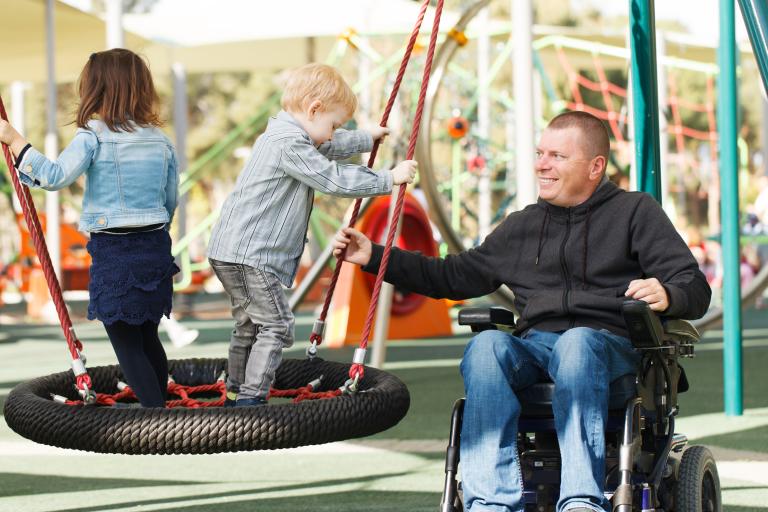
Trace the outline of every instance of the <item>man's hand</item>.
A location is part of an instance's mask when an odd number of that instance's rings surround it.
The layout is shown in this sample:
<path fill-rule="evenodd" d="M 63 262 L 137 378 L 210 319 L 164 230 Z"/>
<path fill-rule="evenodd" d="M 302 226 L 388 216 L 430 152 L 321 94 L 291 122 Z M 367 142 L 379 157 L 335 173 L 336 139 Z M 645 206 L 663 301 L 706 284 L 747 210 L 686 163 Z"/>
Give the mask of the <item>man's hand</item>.
<path fill-rule="evenodd" d="M 345 261 L 363 266 L 369 264 L 372 253 L 372 245 L 370 240 L 360 232 L 351 227 L 345 227 L 335 235 L 333 242 L 333 253 L 337 258 L 345 249 L 344 258 Z"/>
<path fill-rule="evenodd" d="M 657 278 L 650 278 L 648 279 L 639 279 L 631 281 L 627 290 L 625 296 L 644 301 L 650 305 L 650 309 L 657 312 L 663 312 L 667 310 L 669 306 L 669 299 L 666 291 Z"/>
<path fill-rule="evenodd" d="M 386 136 L 390 134 L 390 129 L 387 127 L 377 126 L 372 127 L 367 130 L 371 135 L 374 141 L 385 138 Z"/>

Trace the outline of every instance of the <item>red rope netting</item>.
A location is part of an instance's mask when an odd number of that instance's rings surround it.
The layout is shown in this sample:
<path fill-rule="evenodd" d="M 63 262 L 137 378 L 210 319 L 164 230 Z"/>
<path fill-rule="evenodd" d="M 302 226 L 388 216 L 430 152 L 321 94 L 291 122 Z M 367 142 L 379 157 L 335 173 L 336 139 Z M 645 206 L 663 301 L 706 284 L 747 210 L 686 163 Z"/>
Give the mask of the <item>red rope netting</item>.
<path fill-rule="evenodd" d="M 166 408 L 183 407 L 187 408 L 220 407 L 224 405 L 226 397 L 225 374 L 221 374 L 215 383 L 193 386 L 181 385 L 169 378 L 167 391 L 169 397 L 166 402 Z M 339 396 L 340 390 L 313 392 L 320 384 L 320 379 L 316 379 L 304 386 L 295 389 L 281 390 L 271 388 L 268 398 L 287 398 L 296 403 L 309 399 L 324 399 Z M 116 404 L 137 402 L 138 399 L 132 389 L 126 384 L 119 381 L 118 386 L 119 391 L 113 394 L 97 393 L 95 404 L 105 406 L 112 406 Z M 57 395 L 53 397 L 56 401 L 70 405 L 78 405 L 83 403 L 79 400 L 71 400 Z"/>
<path fill-rule="evenodd" d="M 686 137 L 708 143 L 710 160 L 715 169 L 718 164 L 718 151 L 717 147 L 718 137 L 715 110 L 715 94 L 714 79 L 713 75 L 708 75 L 706 81 L 706 100 L 705 104 L 692 103 L 679 96 L 677 82 L 674 74 L 670 74 L 668 78 L 669 90 L 669 105 L 672 115 L 672 121 L 669 126 L 669 133 L 675 137 L 675 142 L 680 168 L 688 166 L 695 170 L 700 169 L 700 163 L 695 159 L 685 158 Z M 696 112 L 705 113 L 707 117 L 708 131 L 697 130 L 683 125 L 682 121 L 681 108 Z"/>
<path fill-rule="evenodd" d="M 667 131 L 674 139 L 675 151 L 668 154 L 670 160 L 682 169 L 700 170 L 701 162 L 686 149 L 690 146 L 689 140 L 704 142 L 709 145 L 709 159 L 716 175 L 717 157 L 717 128 L 715 112 L 715 94 L 714 77 L 710 74 L 706 74 L 706 90 L 704 103 L 697 103 L 688 101 L 679 96 L 677 77 L 673 69 L 667 69 L 668 94 L 667 105 L 671 118 L 667 120 Z M 575 70 L 562 47 L 558 47 L 556 52 L 559 61 L 567 76 L 571 97 L 564 103 L 569 110 L 585 111 L 608 122 L 614 140 L 621 145 L 628 143 L 622 129 L 628 122 L 622 106 L 626 104 L 628 92 L 626 87 L 610 82 L 598 54 L 593 54 L 592 58 L 598 81 L 591 80 L 580 71 Z M 707 130 L 702 130 L 683 125 L 683 110 L 706 114 Z M 582 89 L 601 93 L 602 107 L 586 103 L 582 93 Z M 620 107 L 616 109 L 617 102 Z"/>

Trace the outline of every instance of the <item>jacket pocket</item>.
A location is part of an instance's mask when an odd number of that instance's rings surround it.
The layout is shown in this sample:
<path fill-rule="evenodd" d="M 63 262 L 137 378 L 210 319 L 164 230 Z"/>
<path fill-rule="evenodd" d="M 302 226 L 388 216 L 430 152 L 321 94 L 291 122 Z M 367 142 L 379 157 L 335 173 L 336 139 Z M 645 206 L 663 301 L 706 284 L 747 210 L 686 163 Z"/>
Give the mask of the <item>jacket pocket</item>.
<path fill-rule="evenodd" d="M 588 291 L 578 290 L 571 291 L 571 309 L 573 314 L 582 316 L 603 317 L 609 318 L 621 314 L 622 303 L 626 298 L 623 291 L 619 292 L 615 289 L 608 289 L 601 293 L 597 293 L 593 290 Z"/>
<path fill-rule="evenodd" d="M 565 315 L 563 300 L 565 289 L 554 289 L 552 290 L 540 290 L 531 295 L 521 313 L 521 319 L 529 323 L 534 323 L 543 318 L 560 317 Z"/>

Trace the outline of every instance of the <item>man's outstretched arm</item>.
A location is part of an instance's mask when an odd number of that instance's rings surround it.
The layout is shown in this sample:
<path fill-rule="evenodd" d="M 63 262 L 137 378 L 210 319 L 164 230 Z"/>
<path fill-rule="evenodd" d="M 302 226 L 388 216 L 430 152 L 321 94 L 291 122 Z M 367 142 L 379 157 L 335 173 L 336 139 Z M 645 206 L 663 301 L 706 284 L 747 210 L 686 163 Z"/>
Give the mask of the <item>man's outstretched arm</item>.
<path fill-rule="evenodd" d="M 454 255 L 450 255 L 444 259 L 428 257 L 418 253 L 393 248 L 388 265 L 385 280 L 409 291 L 436 298 L 447 298 L 458 300 L 485 295 L 494 291 L 502 284 L 494 270 L 499 268 L 498 262 L 492 261 L 502 248 L 498 247 L 501 236 L 492 233 L 480 247 Z M 337 256 L 346 248 L 345 260 L 362 266 L 365 271 L 373 273 L 378 271 L 384 247 L 371 244 L 370 240 L 358 231 L 350 228 L 345 228 L 335 236 L 333 253 Z"/>

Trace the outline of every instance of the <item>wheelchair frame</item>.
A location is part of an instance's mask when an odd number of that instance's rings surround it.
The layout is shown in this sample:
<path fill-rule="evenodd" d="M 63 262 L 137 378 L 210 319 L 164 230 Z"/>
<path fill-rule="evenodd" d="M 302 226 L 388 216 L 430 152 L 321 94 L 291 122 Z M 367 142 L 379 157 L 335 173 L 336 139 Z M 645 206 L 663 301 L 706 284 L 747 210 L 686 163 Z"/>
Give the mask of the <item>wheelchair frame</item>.
<path fill-rule="evenodd" d="M 663 323 L 644 301 L 626 300 L 622 307 L 632 345 L 641 352 L 641 361 L 636 375 L 622 377 L 611 383 L 611 398 L 624 408 L 610 408 L 606 438 L 606 467 L 605 496 L 612 503 L 612 512 L 659 511 L 697 512 L 702 511 L 721 512 L 720 485 L 714 458 L 704 446 L 691 446 L 684 453 L 688 440 L 685 435 L 674 433 L 675 417 L 678 413 L 677 394 L 688 390 L 688 383 L 678 359 L 694 357 L 694 345 L 701 337 L 688 321 L 669 319 Z M 527 388 L 518 393 L 522 406 L 518 432 L 518 450 L 523 482 L 523 500 L 527 511 L 552 512 L 559 493 L 560 473 L 560 456 L 551 408 L 552 383 L 538 383 L 534 400 L 526 399 Z M 460 398 L 454 405 L 446 454 L 445 479 L 440 508 L 440 512 L 462 512 L 463 506 L 460 485 L 457 481 L 461 425 L 465 398 Z M 473 332 L 514 326 L 514 315 L 505 308 L 465 308 L 459 312 L 459 325 L 470 325 Z"/>

